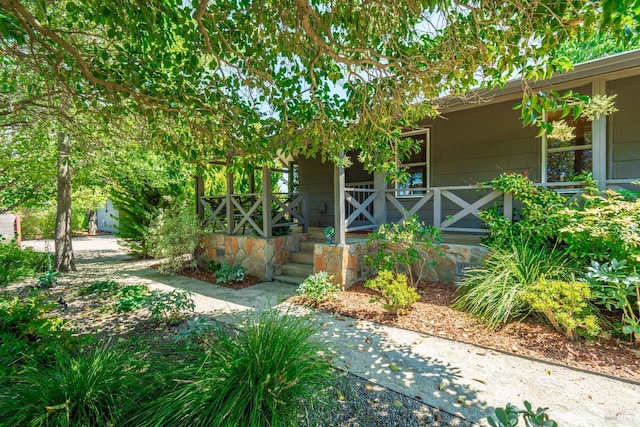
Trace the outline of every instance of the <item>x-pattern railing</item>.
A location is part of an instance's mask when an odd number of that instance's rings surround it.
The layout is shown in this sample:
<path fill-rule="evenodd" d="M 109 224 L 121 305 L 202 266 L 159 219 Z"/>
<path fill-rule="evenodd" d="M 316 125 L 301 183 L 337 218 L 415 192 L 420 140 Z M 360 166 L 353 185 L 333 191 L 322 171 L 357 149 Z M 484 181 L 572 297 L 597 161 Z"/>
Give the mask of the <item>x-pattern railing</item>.
<path fill-rule="evenodd" d="M 379 191 L 375 189 L 350 187 L 345 189 L 345 200 L 350 206 L 346 211 L 351 213 L 345 220 L 345 231 L 353 231 L 377 228 L 377 222 L 373 214 L 372 205 Z M 357 220 L 365 223 L 354 226 L 350 226 Z"/>
<path fill-rule="evenodd" d="M 306 211 L 304 205 L 306 202 L 306 195 L 304 194 L 291 195 L 287 193 L 274 193 L 272 201 L 274 202 L 275 210 L 276 214 L 272 218 L 272 227 L 283 227 L 293 225 L 301 225 L 306 223 L 304 215 Z"/>

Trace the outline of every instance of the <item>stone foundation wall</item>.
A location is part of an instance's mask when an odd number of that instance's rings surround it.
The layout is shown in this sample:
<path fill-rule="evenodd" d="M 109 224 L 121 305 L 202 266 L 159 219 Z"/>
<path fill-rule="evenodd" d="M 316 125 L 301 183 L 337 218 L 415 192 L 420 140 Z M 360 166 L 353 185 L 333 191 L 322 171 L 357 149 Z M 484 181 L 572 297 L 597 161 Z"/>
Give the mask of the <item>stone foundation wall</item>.
<path fill-rule="evenodd" d="M 223 234 L 212 233 L 203 237 L 203 246 L 208 255 L 209 259 L 219 263 L 226 262 L 231 265 L 239 265 L 243 267 L 248 275 L 252 275 L 264 280 L 272 280 L 273 276 L 280 273 L 282 264 L 289 261 L 291 252 L 300 250 L 300 235 L 279 236 L 267 239 L 255 236 L 231 236 Z"/>
<path fill-rule="evenodd" d="M 343 289 L 347 289 L 355 282 L 369 278 L 375 272 L 373 268 L 366 266 L 364 257 L 368 250 L 364 242 L 342 245 L 315 244 L 314 253 L 314 273 L 325 271 L 332 275 L 335 283 L 339 284 Z M 425 248 L 421 250 L 423 259 L 437 261 L 436 266 L 425 269 L 425 280 L 452 283 L 458 278 L 457 273 L 460 266 L 479 265 L 485 256 L 486 251 L 483 247 L 452 244 L 448 245 L 442 245 L 438 248 Z M 417 268 L 413 273 L 418 274 Z"/>

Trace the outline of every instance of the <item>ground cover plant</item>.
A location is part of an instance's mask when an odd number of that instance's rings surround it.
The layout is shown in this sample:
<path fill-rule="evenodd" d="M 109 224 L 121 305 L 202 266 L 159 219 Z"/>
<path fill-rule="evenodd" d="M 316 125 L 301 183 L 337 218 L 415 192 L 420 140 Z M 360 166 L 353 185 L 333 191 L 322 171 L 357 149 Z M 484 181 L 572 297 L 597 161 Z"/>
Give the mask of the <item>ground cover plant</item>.
<path fill-rule="evenodd" d="M 46 272 L 51 263 L 50 255 L 45 253 L 37 252 L 30 248 L 22 249 L 18 246 L 16 239 L 12 239 L 11 241 L 7 241 L 5 237 L 0 236 L 0 286 L 5 286 L 20 279 L 32 277 Z"/>
<path fill-rule="evenodd" d="M 332 282 L 333 277 L 324 271 L 322 271 L 310 276 L 301 283 L 297 290 L 297 295 L 302 295 L 309 300 L 311 305 L 317 305 L 330 298 L 336 298 L 335 293 L 340 291 L 340 287 L 336 284 Z"/>

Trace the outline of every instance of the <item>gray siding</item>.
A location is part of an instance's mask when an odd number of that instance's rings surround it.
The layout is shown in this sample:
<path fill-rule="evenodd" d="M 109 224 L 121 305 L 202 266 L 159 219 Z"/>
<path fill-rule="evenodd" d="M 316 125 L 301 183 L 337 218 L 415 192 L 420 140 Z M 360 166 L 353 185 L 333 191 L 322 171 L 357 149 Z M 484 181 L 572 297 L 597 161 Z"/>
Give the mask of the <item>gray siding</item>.
<path fill-rule="evenodd" d="M 540 165 L 540 140 L 535 137 L 537 129 L 528 127 L 524 129 L 519 118 L 519 112 L 512 109 L 516 101 L 510 101 L 446 114 L 444 118 L 435 119 L 431 124 L 431 185 L 435 187 L 469 185 L 493 179 L 503 172 L 528 172 L 532 179 L 539 179 Z"/>
<path fill-rule="evenodd" d="M 617 94 L 615 101 L 618 111 L 607 117 L 608 137 L 610 144 L 608 152 L 610 168 L 607 175 L 613 179 L 640 178 L 640 77 L 636 76 L 607 82 L 607 92 L 611 94 Z"/>
<path fill-rule="evenodd" d="M 334 225 L 334 168 L 332 163 L 328 162 L 324 163 L 317 159 L 306 159 L 302 158 L 298 160 L 299 174 L 299 192 L 308 194 L 309 218 L 309 227 L 325 227 Z"/>

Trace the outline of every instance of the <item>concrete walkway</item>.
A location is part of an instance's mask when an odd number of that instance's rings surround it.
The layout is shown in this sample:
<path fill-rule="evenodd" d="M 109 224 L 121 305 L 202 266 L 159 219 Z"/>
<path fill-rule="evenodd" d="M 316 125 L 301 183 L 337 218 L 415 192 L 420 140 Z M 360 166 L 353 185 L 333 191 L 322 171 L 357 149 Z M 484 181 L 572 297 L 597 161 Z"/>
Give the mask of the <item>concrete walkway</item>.
<path fill-rule="evenodd" d="M 236 322 L 253 309 L 276 307 L 282 310 L 311 313 L 318 326 L 319 338 L 325 342 L 336 366 L 371 381 L 422 401 L 429 405 L 461 416 L 468 420 L 485 425 L 487 416 L 492 415 L 495 408 L 511 403 L 521 407 L 524 400 L 528 400 L 536 407 L 549 407 L 548 414 L 562 426 L 613 426 L 628 427 L 640 425 L 640 384 L 619 380 L 436 337 L 317 311 L 311 312 L 280 303 L 297 291 L 295 286 L 274 282 L 264 283 L 237 291 L 179 276 L 164 276 L 148 266 L 154 261 L 127 262 L 112 237 L 74 239 L 78 262 L 78 272 L 67 275 L 68 279 L 114 278 L 122 283 L 144 283 L 155 289 L 181 288 L 194 293 L 197 312 L 210 313 L 225 322 Z M 39 246 L 43 243 L 24 242 L 25 246 Z"/>

